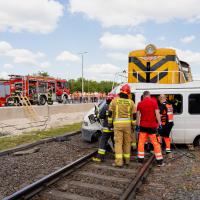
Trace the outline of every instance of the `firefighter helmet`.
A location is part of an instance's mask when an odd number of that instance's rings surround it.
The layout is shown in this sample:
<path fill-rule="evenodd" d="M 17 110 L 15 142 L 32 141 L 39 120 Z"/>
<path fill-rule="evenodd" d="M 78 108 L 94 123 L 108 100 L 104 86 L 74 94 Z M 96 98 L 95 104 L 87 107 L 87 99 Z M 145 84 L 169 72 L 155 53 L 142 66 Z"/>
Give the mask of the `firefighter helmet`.
<path fill-rule="evenodd" d="M 120 90 L 120 92 L 128 95 L 132 92 L 131 91 L 129 84 L 126 84 L 122 86 Z"/>

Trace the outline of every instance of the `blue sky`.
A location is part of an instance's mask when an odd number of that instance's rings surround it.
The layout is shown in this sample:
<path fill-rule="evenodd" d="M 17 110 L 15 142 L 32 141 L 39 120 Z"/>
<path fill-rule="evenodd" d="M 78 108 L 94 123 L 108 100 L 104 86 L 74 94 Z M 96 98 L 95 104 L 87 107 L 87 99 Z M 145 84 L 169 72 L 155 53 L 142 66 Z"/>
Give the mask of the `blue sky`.
<path fill-rule="evenodd" d="M 28 74 L 35 73 L 39 71 L 47 71 L 50 75 L 63 78 L 76 78 L 81 76 L 81 61 L 79 53 L 87 50 L 88 54 L 84 55 L 84 77 L 98 80 L 113 80 L 114 74 L 127 68 L 127 57 L 130 50 L 145 48 L 148 43 L 152 43 L 159 47 L 171 47 L 176 49 L 179 57 L 190 63 L 193 73 L 196 78 L 200 77 L 200 69 L 199 65 L 200 61 L 200 30 L 199 26 L 200 18 L 200 7 L 198 6 L 198 0 L 176 0 L 168 2 L 157 0 L 131 0 L 50 0 L 12 0 L 12 5 L 5 0 L 0 1 L 0 76 L 5 77 L 9 74 Z"/>

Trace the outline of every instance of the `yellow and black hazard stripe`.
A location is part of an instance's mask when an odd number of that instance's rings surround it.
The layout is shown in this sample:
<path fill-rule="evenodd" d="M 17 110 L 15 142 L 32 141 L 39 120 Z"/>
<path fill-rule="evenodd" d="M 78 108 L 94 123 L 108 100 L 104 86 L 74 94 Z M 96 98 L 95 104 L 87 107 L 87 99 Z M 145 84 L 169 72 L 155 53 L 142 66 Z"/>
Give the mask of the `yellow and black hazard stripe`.
<path fill-rule="evenodd" d="M 129 63 L 133 63 L 142 71 L 146 72 L 146 74 L 148 74 L 152 73 L 156 71 L 165 64 L 170 61 L 175 61 L 175 59 L 176 59 L 174 55 L 167 55 L 167 56 L 152 66 L 150 68 L 150 72 L 147 71 L 147 67 L 136 57 L 129 57 Z M 158 76 L 159 76 L 159 81 L 168 75 L 168 70 L 167 68 L 160 73 L 160 74 L 153 77 L 150 81 L 152 83 L 156 83 L 158 80 Z M 142 77 L 139 73 L 137 75 L 136 71 L 133 71 L 133 76 L 138 79 L 139 82 L 146 82 L 146 79 Z"/>
<path fill-rule="evenodd" d="M 146 82 L 146 79 L 144 78 L 139 74 L 135 73 L 135 71 L 133 71 L 133 76 L 138 79 L 139 82 Z M 163 72 L 159 73 L 159 81 L 165 77 L 165 75 L 166 77 L 168 73 L 168 69 L 165 69 Z M 158 75 L 154 76 L 150 81 L 150 83 L 156 83 L 158 80 Z"/>

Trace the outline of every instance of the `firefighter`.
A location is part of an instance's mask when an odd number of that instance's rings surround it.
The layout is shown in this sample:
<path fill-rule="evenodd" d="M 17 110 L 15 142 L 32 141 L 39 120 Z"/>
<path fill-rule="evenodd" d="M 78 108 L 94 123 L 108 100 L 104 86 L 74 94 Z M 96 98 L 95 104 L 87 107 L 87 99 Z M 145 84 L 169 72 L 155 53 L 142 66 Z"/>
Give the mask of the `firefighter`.
<path fill-rule="evenodd" d="M 172 105 L 168 102 L 167 101 L 166 96 L 163 94 L 162 93 L 159 97 L 160 104 L 159 106 L 161 117 L 162 128 L 158 130 L 160 135 L 163 139 L 165 143 L 166 147 L 166 154 L 170 154 L 171 152 L 171 140 L 169 136 L 171 131 L 174 124 L 173 119 L 173 109 Z"/>
<path fill-rule="evenodd" d="M 131 92 L 130 87 L 128 84 L 126 84 L 122 86 L 120 90 L 119 97 L 114 98 L 109 107 L 109 115 L 110 118 L 109 121 L 110 124 L 112 119 L 113 120 L 114 130 L 115 153 L 115 162 L 113 165 L 118 167 L 122 167 L 124 163 L 125 164 L 128 165 L 130 161 L 131 141 L 132 141 L 131 134 L 133 115 L 135 112 L 135 106 L 134 102 L 130 99 L 129 98 Z"/>
<path fill-rule="evenodd" d="M 151 99 L 149 91 L 144 91 L 143 96 L 143 100 L 138 104 L 137 109 L 137 118 L 136 120 L 137 130 L 139 130 L 138 154 L 138 162 L 143 163 L 145 154 L 144 151 L 144 147 L 145 143 L 147 140 L 149 138 L 154 148 L 154 151 L 156 159 L 158 166 L 162 166 L 163 164 L 163 157 L 162 155 L 160 143 L 158 142 L 156 134 L 157 134 L 157 129 L 161 123 L 160 115 L 157 103 L 156 104 L 155 100 Z"/>
<path fill-rule="evenodd" d="M 52 98 L 53 88 L 49 87 L 47 90 L 48 97 L 48 101 L 52 101 Z"/>
<path fill-rule="evenodd" d="M 98 116 L 99 119 L 102 120 L 102 124 L 103 128 L 102 129 L 102 133 L 99 144 L 98 152 L 96 157 L 93 157 L 93 161 L 95 161 L 99 162 L 103 161 L 105 156 L 106 150 L 106 146 L 110 137 L 113 141 L 113 137 L 114 133 L 113 130 L 113 126 L 108 126 L 108 111 L 109 105 L 112 100 L 114 97 L 115 96 L 111 95 L 112 94 L 108 95 L 106 99 L 106 103 L 104 107 L 99 111 Z"/>

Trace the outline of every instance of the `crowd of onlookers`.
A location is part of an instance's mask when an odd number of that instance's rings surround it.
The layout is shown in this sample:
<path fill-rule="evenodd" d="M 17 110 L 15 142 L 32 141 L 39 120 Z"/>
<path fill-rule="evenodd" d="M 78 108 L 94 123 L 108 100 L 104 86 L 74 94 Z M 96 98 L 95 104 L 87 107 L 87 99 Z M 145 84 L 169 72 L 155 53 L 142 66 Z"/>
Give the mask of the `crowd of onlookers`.
<path fill-rule="evenodd" d="M 77 91 L 69 95 L 68 96 L 68 103 L 91 103 L 96 102 L 96 103 L 106 98 L 107 94 L 104 92 L 83 92 L 83 95 L 82 92 L 78 91 Z"/>

